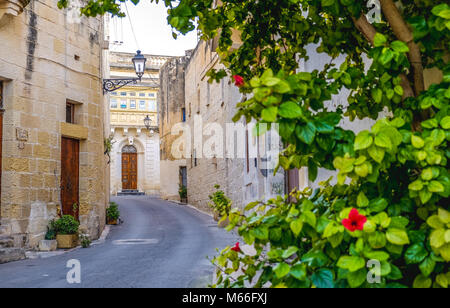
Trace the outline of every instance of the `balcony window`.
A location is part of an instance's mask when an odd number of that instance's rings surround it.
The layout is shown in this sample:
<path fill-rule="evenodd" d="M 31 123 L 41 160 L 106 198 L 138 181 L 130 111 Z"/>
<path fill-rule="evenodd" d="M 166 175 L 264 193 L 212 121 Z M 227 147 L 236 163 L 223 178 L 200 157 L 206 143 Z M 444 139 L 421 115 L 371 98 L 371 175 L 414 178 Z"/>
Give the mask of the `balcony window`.
<path fill-rule="evenodd" d="M 121 109 L 126 109 L 127 107 L 127 100 L 121 100 L 121 106 L 120 104 Z"/>
<path fill-rule="evenodd" d="M 156 100 L 149 100 L 149 111 L 153 112 L 157 112 L 157 104 Z"/>
<path fill-rule="evenodd" d="M 145 110 L 146 108 L 146 101 L 144 100 L 140 100 L 139 103 L 139 109 L 141 110 Z"/>
<path fill-rule="evenodd" d="M 110 100 L 111 104 L 110 105 L 111 109 L 115 109 L 118 108 L 118 104 L 117 99 L 112 99 Z"/>
<path fill-rule="evenodd" d="M 136 100 L 130 100 L 130 109 L 136 109 Z"/>

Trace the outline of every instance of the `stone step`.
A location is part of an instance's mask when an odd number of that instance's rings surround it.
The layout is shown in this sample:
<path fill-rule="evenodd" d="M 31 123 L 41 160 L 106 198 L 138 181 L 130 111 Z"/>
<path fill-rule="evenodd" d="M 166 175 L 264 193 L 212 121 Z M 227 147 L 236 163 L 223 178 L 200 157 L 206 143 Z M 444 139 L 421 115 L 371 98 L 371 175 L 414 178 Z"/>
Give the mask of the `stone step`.
<path fill-rule="evenodd" d="M 26 259 L 25 253 L 25 250 L 21 248 L 0 248 L 0 264 L 10 262 Z"/>
<path fill-rule="evenodd" d="M 117 196 L 142 196 L 146 194 L 143 192 L 127 190 L 125 190 L 120 192 L 119 193 L 118 191 Z"/>

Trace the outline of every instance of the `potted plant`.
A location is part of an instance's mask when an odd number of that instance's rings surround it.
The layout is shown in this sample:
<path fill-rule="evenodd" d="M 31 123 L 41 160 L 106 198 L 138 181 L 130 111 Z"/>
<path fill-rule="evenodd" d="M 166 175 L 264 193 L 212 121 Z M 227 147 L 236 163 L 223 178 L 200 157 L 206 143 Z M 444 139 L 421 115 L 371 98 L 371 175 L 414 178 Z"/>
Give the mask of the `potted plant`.
<path fill-rule="evenodd" d="M 120 216 L 120 213 L 118 209 L 118 205 L 114 202 L 110 202 L 110 207 L 107 208 L 106 211 L 107 224 L 110 225 L 117 225 L 118 220 Z"/>
<path fill-rule="evenodd" d="M 179 189 L 180 201 L 183 203 L 187 203 L 187 187 L 183 185 L 180 185 Z"/>
<path fill-rule="evenodd" d="M 39 244 L 39 250 L 45 252 L 54 251 L 57 249 L 56 232 L 55 226 L 55 222 L 56 221 L 52 220 L 47 227 L 47 232 L 45 236 L 45 239 L 40 241 Z"/>
<path fill-rule="evenodd" d="M 69 215 L 64 215 L 59 219 L 54 222 L 54 228 L 56 232 L 56 237 L 58 248 L 63 249 L 68 249 L 76 247 L 78 243 L 78 236 L 79 222 L 73 217 Z"/>
<path fill-rule="evenodd" d="M 212 202 L 208 204 L 214 211 L 214 220 L 218 221 L 219 227 L 226 227 L 229 223 L 228 217 L 230 213 L 232 203 L 230 199 L 226 197 L 224 192 L 220 189 L 220 185 L 215 185 L 216 192 L 209 196 L 209 197 Z"/>
<path fill-rule="evenodd" d="M 80 241 L 82 248 L 89 248 L 92 242 L 91 241 L 89 235 L 82 233 L 80 233 Z"/>

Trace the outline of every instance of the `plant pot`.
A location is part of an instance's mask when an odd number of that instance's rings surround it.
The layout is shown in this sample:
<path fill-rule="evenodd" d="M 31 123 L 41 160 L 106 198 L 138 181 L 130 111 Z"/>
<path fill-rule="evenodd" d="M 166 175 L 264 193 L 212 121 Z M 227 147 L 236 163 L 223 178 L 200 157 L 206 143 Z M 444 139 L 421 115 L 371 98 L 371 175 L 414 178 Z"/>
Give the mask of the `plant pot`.
<path fill-rule="evenodd" d="M 56 240 L 41 240 L 39 243 L 39 251 L 44 252 L 48 252 L 57 250 L 58 244 Z"/>
<path fill-rule="evenodd" d="M 214 219 L 217 223 L 220 219 L 220 215 L 219 212 L 215 211 L 214 212 Z"/>
<path fill-rule="evenodd" d="M 186 204 L 187 202 L 187 198 L 180 198 L 181 203 L 182 203 Z"/>
<path fill-rule="evenodd" d="M 77 234 L 73 234 L 71 235 L 57 235 L 56 239 L 58 245 L 56 246 L 60 249 L 70 249 L 76 247 L 78 243 L 78 236 Z"/>
<path fill-rule="evenodd" d="M 117 219 L 113 219 L 107 218 L 107 224 L 110 225 L 116 225 L 118 224 L 118 220 Z"/>

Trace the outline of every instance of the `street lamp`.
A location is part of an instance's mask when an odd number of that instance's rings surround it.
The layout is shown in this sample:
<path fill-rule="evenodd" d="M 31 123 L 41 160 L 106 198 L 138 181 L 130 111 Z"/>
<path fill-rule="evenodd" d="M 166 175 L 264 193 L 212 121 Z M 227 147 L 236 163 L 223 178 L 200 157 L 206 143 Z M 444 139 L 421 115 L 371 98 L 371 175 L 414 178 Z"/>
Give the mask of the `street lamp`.
<path fill-rule="evenodd" d="M 149 116 L 148 114 L 144 119 L 144 124 L 148 131 L 150 131 L 151 126 L 151 122 L 152 122 L 150 117 Z"/>
<path fill-rule="evenodd" d="M 136 55 L 135 56 L 132 60 L 132 61 L 134 65 L 136 74 L 139 78 L 139 80 L 141 79 L 144 74 L 145 70 L 146 58 L 142 55 L 140 50 L 138 50 Z"/>
<path fill-rule="evenodd" d="M 144 76 L 145 70 L 146 58 L 142 55 L 140 50 L 138 50 L 136 55 L 133 57 L 132 61 L 134 66 L 135 72 L 138 78 L 126 78 L 104 79 L 103 82 L 103 87 L 104 93 L 111 92 L 119 89 L 131 83 L 135 84 L 139 81 L 141 81 L 143 74 Z"/>

